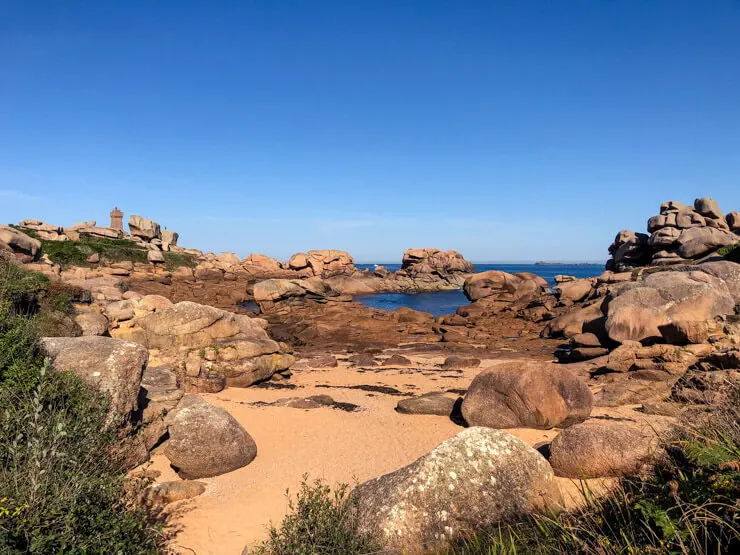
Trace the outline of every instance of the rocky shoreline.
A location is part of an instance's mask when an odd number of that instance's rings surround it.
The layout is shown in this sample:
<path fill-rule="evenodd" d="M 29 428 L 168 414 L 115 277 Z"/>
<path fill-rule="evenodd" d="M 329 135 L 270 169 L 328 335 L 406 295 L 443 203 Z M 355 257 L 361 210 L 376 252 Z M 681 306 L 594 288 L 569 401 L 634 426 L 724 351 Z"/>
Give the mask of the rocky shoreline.
<path fill-rule="evenodd" d="M 400 396 L 393 418 L 441 418 L 447 439 L 433 450 L 389 474 L 365 482 L 357 489 L 367 528 L 383 532 L 394 548 L 414 551 L 442 547 L 457 534 L 468 532 L 469 522 L 491 523 L 564 505 L 559 478 L 607 478 L 635 472 L 650 459 L 659 435 L 683 412 L 710 408 L 740 383 L 740 218 L 736 211 L 724 216 L 714 200 L 700 197 L 691 207 L 669 200 L 647 224 L 648 234 L 620 231 L 608 251 L 612 255 L 602 276 L 583 280 L 560 275 L 554 288 L 534 273 L 478 272 L 459 252 L 412 248 L 404 252 L 401 271 L 359 271 L 348 252 L 316 249 L 281 262 L 255 253 L 244 259 L 230 253 L 204 253 L 178 246 L 179 235 L 137 215 L 129 218 L 130 233 L 85 222 L 66 228 L 31 219 L 0 228 L 0 252 L 70 289 L 73 313 L 59 315 L 69 336 L 43 338 L 42 347 L 55 368 L 78 372 L 112 396 L 111 418 L 139 431 L 131 438 L 132 461 L 166 460 L 174 484 L 204 478 L 215 480 L 254 467 L 260 444 L 233 414 L 239 401 L 258 411 L 318 411 L 348 403 L 383 423 L 395 392 Z M 441 317 L 404 308 L 390 312 L 371 309 L 351 300 L 353 295 L 381 292 L 441 291 L 461 288 L 471 303 Z M 547 431 L 548 457 L 500 429 Z M 104 245 L 132 251 L 131 260 L 108 260 Z M 340 402 L 321 393 L 321 388 L 355 388 Z M 456 459 L 464 451 L 471 461 L 496 461 L 489 471 Z M 407 492 L 420 480 L 431 487 L 427 493 L 412 496 Z M 276 391 L 293 388 L 312 394 L 278 398 Z M 65 262 L 73 254 L 91 249 L 82 265 Z M 485 481 L 509 484 L 498 489 L 468 487 Z M 257 315 L 239 309 L 249 299 L 260 308 Z M 206 498 L 215 481 L 192 489 Z M 424 517 L 445 510 L 444 521 Z M 51 243 L 65 243 L 64 250 L 53 250 Z M 330 419 L 359 417 L 351 412 Z"/>

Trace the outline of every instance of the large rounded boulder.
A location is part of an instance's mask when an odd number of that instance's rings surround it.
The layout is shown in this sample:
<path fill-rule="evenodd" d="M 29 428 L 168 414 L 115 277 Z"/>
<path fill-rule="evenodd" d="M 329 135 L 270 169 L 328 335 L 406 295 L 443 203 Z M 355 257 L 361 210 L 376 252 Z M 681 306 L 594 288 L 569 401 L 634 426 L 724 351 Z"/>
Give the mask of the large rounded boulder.
<path fill-rule="evenodd" d="M 654 437 L 643 433 L 635 427 L 620 423 L 595 423 L 589 422 L 576 425 L 563 431 L 555 437 L 550 446 L 550 463 L 556 475 L 569 478 L 590 478 L 627 475 L 637 472 L 650 456 L 654 445 Z"/>
<path fill-rule="evenodd" d="M 359 519 L 364 531 L 382 537 L 393 552 L 422 553 L 445 547 L 450 540 L 488 526 L 526 514 L 560 508 L 562 499 L 551 468 L 542 455 L 519 439 L 502 431 L 475 427 L 463 431 L 404 468 L 361 484 L 353 492 L 358 501 Z"/>
<path fill-rule="evenodd" d="M 168 418 L 169 439 L 163 452 L 182 479 L 195 479 L 215 476 L 229 472 L 247 465 L 257 456 L 257 446 L 253 439 L 243 427 L 224 409 L 208 403 L 196 395 L 187 395 L 180 403 L 177 408 Z"/>
<path fill-rule="evenodd" d="M 585 420 L 590 414 L 593 403 L 592 394 L 584 382 L 568 370 L 559 365 L 544 363 L 518 361 L 503 364 L 480 374 L 471 382 L 462 404 L 462 415 L 469 425 L 503 429 L 521 427 L 544 429 L 555 427 L 565 427 Z"/>

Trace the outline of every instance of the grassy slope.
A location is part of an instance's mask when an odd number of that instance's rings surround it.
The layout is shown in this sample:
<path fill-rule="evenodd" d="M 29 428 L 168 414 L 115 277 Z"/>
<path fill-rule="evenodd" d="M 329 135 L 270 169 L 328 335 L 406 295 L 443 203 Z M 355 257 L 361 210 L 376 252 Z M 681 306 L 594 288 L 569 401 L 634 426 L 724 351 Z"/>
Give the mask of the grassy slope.
<path fill-rule="evenodd" d="M 25 233 L 39 240 L 42 245 L 42 252 L 48 255 L 51 261 L 64 267 L 73 266 L 86 267 L 94 266 L 86 261 L 89 256 L 96 253 L 100 256 L 101 261 L 110 263 L 128 261 L 136 263 L 147 263 L 147 249 L 134 242 L 124 239 L 116 239 L 100 238 L 81 233 L 79 241 L 52 241 L 41 239 L 34 230 L 23 228 L 17 228 Z M 182 266 L 189 267 L 194 267 L 197 263 L 194 255 L 183 253 L 165 252 L 164 256 L 165 260 L 165 269 L 172 270 Z"/>

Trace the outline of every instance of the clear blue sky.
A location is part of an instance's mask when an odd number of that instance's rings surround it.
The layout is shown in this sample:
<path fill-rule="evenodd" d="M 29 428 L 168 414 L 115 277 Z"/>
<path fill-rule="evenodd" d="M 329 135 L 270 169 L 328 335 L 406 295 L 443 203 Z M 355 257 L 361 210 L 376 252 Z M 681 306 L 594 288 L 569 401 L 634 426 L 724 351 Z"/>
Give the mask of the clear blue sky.
<path fill-rule="evenodd" d="M 608 243 L 621 228 L 642 229 L 664 199 L 691 201 L 697 196 L 713 196 L 726 211 L 740 208 L 740 4 L 737 0 L 363 1 L 65 1 L 0 0 L 0 222 L 36 217 L 63 225 L 90 218 L 105 223 L 112 206 L 152 218 L 181 234 L 181 244 L 207 250 L 263 253 L 281 258 L 312 248 L 346 248 L 360 261 L 397 261 L 408 247 L 456 248 L 473 261 L 604 260 Z"/>

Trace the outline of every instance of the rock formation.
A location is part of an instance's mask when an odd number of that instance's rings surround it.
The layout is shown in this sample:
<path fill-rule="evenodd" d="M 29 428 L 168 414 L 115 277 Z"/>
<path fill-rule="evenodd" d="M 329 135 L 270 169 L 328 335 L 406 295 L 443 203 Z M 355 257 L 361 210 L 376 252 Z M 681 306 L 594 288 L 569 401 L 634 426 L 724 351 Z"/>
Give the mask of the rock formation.
<path fill-rule="evenodd" d="M 687 263 L 704 257 L 723 247 L 735 244 L 740 242 L 740 222 L 736 211 L 724 216 L 716 202 L 712 199 L 704 197 L 695 200 L 693 208 L 688 207 L 676 201 L 667 201 L 661 205 L 659 214 L 648 219 L 647 226 L 648 235 L 627 230 L 620 231 L 608 251 L 612 257 L 607 264 L 607 269 L 621 271 L 632 268 L 649 265 L 670 265 Z"/>
<path fill-rule="evenodd" d="M 340 275 L 352 275 L 357 270 L 354 266 L 354 260 L 350 254 L 344 251 L 338 250 L 312 250 L 305 253 L 298 253 L 292 256 L 287 264 L 289 268 L 298 272 L 300 277 L 316 277 L 327 278 Z"/>
<path fill-rule="evenodd" d="M 717 317 L 730 315 L 734 313 L 735 302 L 724 281 L 702 271 L 672 272 L 657 272 L 649 275 L 643 280 L 626 285 L 618 291 L 608 305 L 605 327 L 610 338 L 620 343 L 627 340 L 636 341 L 658 340 L 662 337 L 661 328 L 671 323 L 684 322 L 711 322 Z"/>
<path fill-rule="evenodd" d="M 468 261 L 458 252 L 453 250 L 443 251 L 431 248 L 409 249 L 404 252 L 402 262 L 401 275 L 407 275 L 417 280 L 422 279 L 432 280 L 435 276 L 460 287 L 468 276 L 476 271 L 473 264 Z"/>
<path fill-rule="evenodd" d="M 237 387 L 245 387 L 269 378 L 275 373 L 287 370 L 295 360 L 291 355 L 284 352 L 280 345 L 271 339 L 265 331 L 266 321 L 191 302 L 180 302 L 139 318 L 130 319 L 111 331 L 112 336 L 135 342 L 157 351 L 167 358 L 176 370 L 181 387 L 188 391 L 218 391 L 226 385 Z"/>

